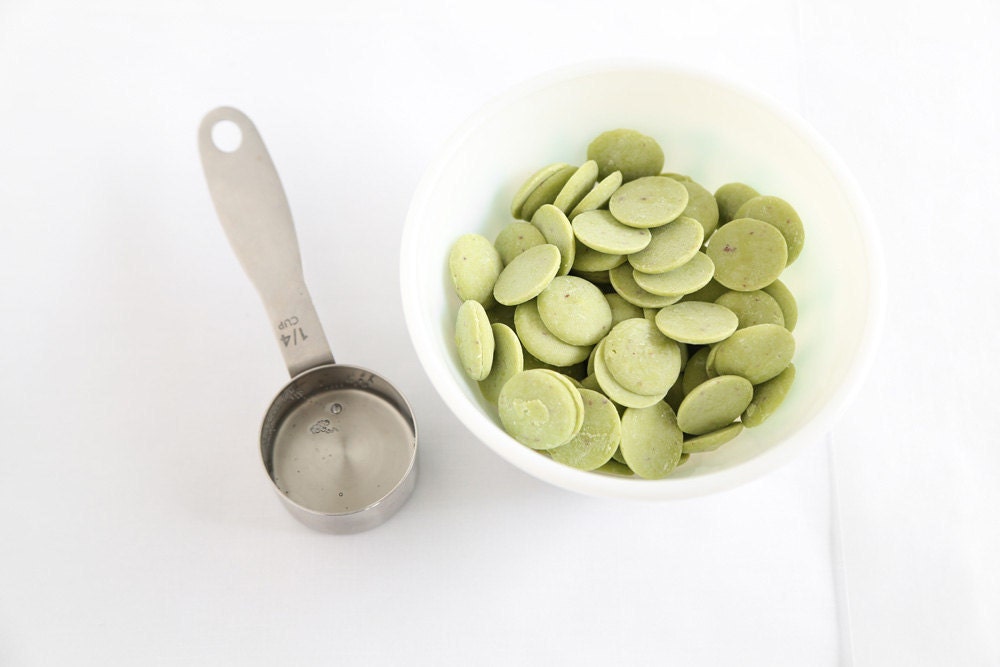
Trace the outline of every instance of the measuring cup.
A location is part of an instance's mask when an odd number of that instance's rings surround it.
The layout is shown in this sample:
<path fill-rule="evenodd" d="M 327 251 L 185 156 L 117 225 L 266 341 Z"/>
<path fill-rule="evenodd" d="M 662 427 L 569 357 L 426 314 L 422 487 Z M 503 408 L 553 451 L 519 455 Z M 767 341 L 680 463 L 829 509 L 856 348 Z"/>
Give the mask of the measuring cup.
<path fill-rule="evenodd" d="M 245 114 L 227 106 L 210 111 L 201 122 L 198 139 L 200 156 L 214 206 L 234 252 L 261 297 L 292 380 L 276 395 L 264 417 L 260 433 L 260 452 L 265 469 L 289 512 L 309 527 L 329 533 L 354 533 L 377 526 L 394 514 L 411 495 L 416 479 L 417 428 L 411 409 L 404 397 L 383 377 L 365 368 L 336 364 L 305 285 L 297 239 L 288 203 L 276 170 L 256 128 Z M 216 126 L 227 121 L 239 129 L 240 144 L 232 150 L 219 149 L 212 135 Z"/>

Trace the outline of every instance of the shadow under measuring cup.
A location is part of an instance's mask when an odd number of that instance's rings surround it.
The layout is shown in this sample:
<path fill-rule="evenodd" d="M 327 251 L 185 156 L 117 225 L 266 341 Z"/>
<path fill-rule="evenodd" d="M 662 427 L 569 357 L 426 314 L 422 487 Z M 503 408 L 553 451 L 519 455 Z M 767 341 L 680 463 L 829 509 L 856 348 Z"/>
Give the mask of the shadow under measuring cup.
<path fill-rule="evenodd" d="M 265 469 L 289 512 L 307 526 L 328 533 L 353 533 L 373 528 L 392 516 L 411 495 L 416 479 L 417 427 L 407 400 L 383 377 L 365 368 L 336 364 L 305 284 L 297 239 L 288 203 L 276 170 L 256 128 L 245 114 L 229 106 L 210 111 L 201 122 L 198 138 L 201 161 L 217 215 L 239 261 L 261 297 L 292 380 L 277 394 L 264 416 L 260 434 L 260 453 Z M 230 129 L 228 142 L 217 141 L 219 129 Z"/>

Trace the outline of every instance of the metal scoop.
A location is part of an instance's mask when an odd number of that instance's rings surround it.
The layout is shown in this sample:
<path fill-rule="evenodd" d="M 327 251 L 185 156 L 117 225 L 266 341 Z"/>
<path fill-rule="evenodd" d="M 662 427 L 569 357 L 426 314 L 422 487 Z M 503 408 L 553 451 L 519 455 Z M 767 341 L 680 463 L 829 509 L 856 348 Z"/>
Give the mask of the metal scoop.
<path fill-rule="evenodd" d="M 216 211 L 234 251 L 262 299 L 292 380 L 280 391 L 265 414 L 260 434 L 260 452 L 266 470 L 289 512 L 311 528 L 330 533 L 353 533 L 376 527 L 394 514 L 410 496 L 416 480 L 417 429 L 412 411 L 404 397 L 384 378 L 365 368 L 336 364 L 305 285 L 294 226 L 284 190 L 258 131 L 246 115 L 234 108 L 222 107 L 209 112 L 200 124 L 198 141 L 202 164 Z M 235 125 L 241 137 L 233 151 L 217 147 L 212 130 L 227 121 Z"/>

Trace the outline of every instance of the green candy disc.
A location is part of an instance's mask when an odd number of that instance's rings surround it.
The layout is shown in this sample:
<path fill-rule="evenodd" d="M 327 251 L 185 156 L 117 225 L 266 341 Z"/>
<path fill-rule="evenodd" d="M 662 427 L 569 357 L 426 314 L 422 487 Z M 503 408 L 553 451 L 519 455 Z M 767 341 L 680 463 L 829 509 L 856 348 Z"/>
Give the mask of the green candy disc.
<path fill-rule="evenodd" d="M 613 459 L 596 469 L 596 472 L 608 475 L 627 477 L 635 477 L 634 472 L 625 464 L 614 459 Z"/>
<path fill-rule="evenodd" d="M 704 347 L 691 355 L 684 369 L 682 379 L 682 388 L 685 395 L 689 394 L 694 388 L 709 379 L 709 375 L 706 366 L 711 347 Z"/>
<path fill-rule="evenodd" d="M 549 373 L 562 383 L 568 389 L 577 393 L 581 385 L 577 380 L 570 376 L 557 370 L 551 369 L 541 369 L 545 372 Z M 576 421 L 573 428 L 574 433 L 578 433 L 582 426 L 584 419 L 584 414 L 583 409 L 576 411 Z"/>
<path fill-rule="evenodd" d="M 772 323 L 784 326 L 784 318 L 782 310 L 776 300 L 764 291 L 758 290 L 747 292 L 740 292 L 730 290 L 718 297 L 714 303 L 725 307 L 737 315 L 739 329 L 759 324 Z"/>
<path fill-rule="evenodd" d="M 621 171 L 614 171 L 597 183 L 591 191 L 585 195 L 581 201 L 572 209 L 568 215 L 572 221 L 579 214 L 587 211 L 599 209 L 607 204 L 610 198 L 623 182 Z"/>
<path fill-rule="evenodd" d="M 804 245 L 805 235 L 803 223 L 794 208 L 787 202 L 779 197 L 771 196 L 760 196 L 749 200 L 742 205 L 735 214 L 735 218 L 750 218 L 763 221 L 774 226 L 782 235 L 786 242 L 788 254 L 787 259 L 787 264 L 793 263 L 801 252 Z"/>
<path fill-rule="evenodd" d="M 681 299 L 684 301 L 692 301 L 713 302 L 721 295 L 729 290 L 724 286 L 720 284 L 713 278 L 710 282 L 700 289 L 692 293 L 686 295 Z"/>
<path fill-rule="evenodd" d="M 668 391 L 664 399 L 667 404 L 676 412 L 676 411 L 684 397 L 682 382 L 682 377 L 678 377 L 678 379 L 671 387 Z"/>
<path fill-rule="evenodd" d="M 697 252 L 688 262 L 681 266 L 668 272 L 656 274 L 649 274 L 634 270 L 633 278 L 639 287 L 653 294 L 664 296 L 674 296 L 678 297 L 696 291 L 707 284 L 713 277 L 715 270 L 713 262 L 705 253 Z"/>
<path fill-rule="evenodd" d="M 553 201 L 553 205 L 568 214 L 572 209 L 578 205 L 585 195 L 591 191 L 597 181 L 598 171 L 597 163 L 589 159 L 576 170 Z"/>
<path fill-rule="evenodd" d="M 601 392 L 600 386 L 595 376 L 591 374 L 589 374 L 580 382 L 581 388 L 588 389 L 593 390 L 591 391 Z"/>
<path fill-rule="evenodd" d="M 672 172 L 664 172 L 659 175 L 671 178 L 679 182 L 689 182 L 693 180 L 689 175 Z"/>
<path fill-rule="evenodd" d="M 615 292 L 628 302 L 641 308 L 660 308 L 678 302 L 682 295 L 664 296 L 653 294 L 642 288 L 636 283 L 632 266 L 627 262 L 609 271 L 610 282 Z"/>
<path fill-rule="evenodd" d="M 592 249 L 579 242 L 576 247 L 573 269 L 576 272 L 590 272 L 607 271 L 620 265 L 626 262 L 626 256 L 618 254 L 609 254 Z"/>
<path fill-rule="evenodd" d="M 715 280 L 730 289 L 740 291 L 750 291 L 763 288 L 775 280 L 785 268 L 787 257 L 787 246 L 783 236 L 775 227 L 765 222 L 749 218 L 738 218 L 720 227 L 709 241 L 706 252 L 716 266 Z"/>
<path fill-rule="evenodd" d="M 542 321 L 547 329 L 561 340 L 572 345 L 594 345 L 610 331 L 612 320 L 611 307 L 601 291 L 591 283 L 581 278 L 573 276 L 560 276 L 553 279 L 545 289 L 537 296 L 537 308 Z"/>
<path fill-rule="evenodd" d="M 773 414 L 784 400 L 790 390 L 795 378 L 795 366 L 791 363 L 785 370 L 775 377 L 754 387 L 754 396 L 750 403 L 743 413 L 741 418 L 744 425 L 748 428 L 758 426 Z"/>
<path fill-rule="evenodd" d="M 508 264 L 519 254 L 532 247 L 546 243 L 545 237 L 537 228 L 528 222 L 518 221 L 513 221 L 502 229 L 494 241 L 494 245 L 499 254 L 504 266 Z"/>
<path fill-rule="evenodd" d="M 796 325 L 798 317 L 798 309 L 795 297 L 785 284 L 780 280 L 776 280 L 761 290 L 772 297 L 778 304 L 782 312 L 784 325 L 789 331 L 793 331 Z"/>
<path fill-rule="evenodd" d="M 712 193 L 696 182 L 689 179 L 685 180 L 676 179 L 687 189 L 689 197 L 688 204 L 680 216 L 691 218 L 699 222 L 703 229 L 705 239 L 709 238 L 719 225 L 719 209 L 715 198 Z"/>
<path fill-rule="evenodd" d="M 487 314 L 491 323 L 502 323 L 513 329 L 514 323 L 514 317 L 515 307 L 496 303 L 492 307 L 487 310 Z"/>
<path fill-rule="evenodd" d="M 744 424 L 739 422 L 735 422 L 720 429 L 704 434 L 685 439 L 683 443 L 683 452 L 687 454 L 713 451 L 717 449 L 722 445 L 732 440 L 740 434 L 744 428 Z"/>
<path fill-rule="evenodd" d="M 572 267 L 575 256 L 575 241 L 573 229 L 568 219 L 562 211 L 553 205 L 547 204 L 540 207 L 532 217 L 531 222 L 543 235 L 547 243 L 554 245 L 560 252 L 560 265 L 557 275 L 566 275 Z"/>
<path fill-rule="evenodd" d="M 642 408 L 651 406 L 663 400 L 665 394 L 651 395 L 644 395 L 629 391 L 620 385 L 615 379 L 607 367 L 604 355 L 604 341 L 602 340 L 596 347 L 594 356 L 593 373 L 602 392 L 617 404 L 625 407 Z"/>
<path fill-rule="evenodd" d="M 650 242 L 652 237 L 649 230 L 631 227 L 621 223 L 607 210 L 595 210 L 582 213 L 575 217 L 572 223 L 573 232 L 581 244 L 602 253 L 625 255 L 643 250 Z"/>
<path fill-rule="evenodd" d="M 663 479 L 679 464 L 683 446 L 683 434 L 678 425 L 677 417 L 670 406 L 661 401 L 651 407 L 642 409 L 628 408 L 622 416 L 622 432 L 620 448 L 626 463 L 636 474 L 645 479 Z"/>
<path fill-rule="evenodd" d="M 525 220 L 531 220 L 535 213 L 541 206 L 552 203 L 565 185 L 577 170 L 575 166 L 565 166 L 560 169 L 550 176 L 528 195 L 520 212 L 516 217 Z"/>
<path fill-rule="evenodd" d="M 689 198 L 688 191 L 682 184 L 667 177 L 659 176 L 647 176 L 625 183 L 614 193 L 609 202 L 609 209 L 616 219 L 626 225 L 639 228 L 651 228 L 661 226 L 677 219 L 687 206 Z"/>
<path fill-rule="evenodd" d="M 624 183 L 641 177 L 659 174 L 662 169 L 665 155 L 656 140 L 635 130 L 622 128 L 603 132 L 588 145 L 587 158 L 596 162 L 599 168 L 599 178 L 604 178 L 615 171 L 621 171 Z"/>
<path fill-rule="evenodd" d="M 715 194 L 719 215 L 719 224 L 723 225 L 737 217 L 736 213 L 744 203 L 760 195 L 755 189 L 742 183 L 735 182 L 725 184 L 716 190 Z"/>
<path fill-rule="evenodd" d="M 543 244 L 528 249 L 513 259 L 511 263 L 504 268 L 496 280 L 493 290 L 494 296 L 499 303 L 511 306 L 520 304 L 536 297 L 556 275 L 561 265 L 560 253 L 557 247 L 551 244 Z"/>
<path fill-rule="evenodd" d="M 449 271 L 453 286 L 462 301 L 475 300 L 487 307 L 493 303 L 493 294 L 494 286 L 503 268 L 503 262 L 497 250 L 487 238 L 477 234 L 468 234 L 457 238 L 449 253 Z"/>
<path fill-rule="evenodd" d="M 721 375 L 701 383 L 685 396 L 678 410 L 678 425 L 683 432 L 693 435 L 701 435 L 713 432 L 730 424 L 737 419 L 750 403 L 753 392 L 753 385 L 743 377 L 732 375 Z"/>
<path fill-rule="evenodd" d="M 515 313 L 515 330 L 525 350 L 542 362 L 557 367 L 571 366 L 587 359 L 591 351 L 591 346 L 577 346 L 564 342 L 547 329 L 539 313 L 537 300 L 531 300 L 517 306 Z"/>
<path fill-rule="evenodd" d="M 705 237 L 703 227 L 694 219 L 682 216 L 666 225 L 651 230 L 651 238 L 646 247 L 629 255 L 628 262 L 638 271 L 651 274 L 662 273 L 678 268 L 691 260 L 702 247 Z"/>
<path fill-rule="evenodd" d="M 630 303 L 616 293 L 604 294 L 611 308 L 612 312 L 612 327 L 622 321 L 627 319 L 643 317 L 644 313 L 643 309 Z"/>
<path fill-rule="evenodd" d="M 488 375 L 478 383 L 482 396 L 492 403 L 497 403 L 500 392 L 503 386 L 510 378 L 524 370 L 524 362 L 523 349 L 517 336 L 511 328 L 501 323 L 493 323 L 491 327 L 494 341 L 494 349 L 492 365 Z"/>
<path fill-rule="evenodd" d="M 707 344 L 719 342 L 730 336 L 737 328 L 739 321 L 736 314 L 726 307 L 714 303 L 696 302 L 692 301 L 674 304 L 658 310 L 655 320 L 656 327 L 666 336 L 678 342 L 694 344 Z"/>
<path fill-rule="evenodd" d="M 665 395 L 679 375 L 681 366 L 681 353 L 677 343 L 663 335 L 652 322 L 644 318 L 634 318 L 620 323 L 614 327 L 603 341 L 603 357 L 607 368 L 617 383 L 630 392 L 642 395 Z"/>
<path fill-rule="evenodd" d="M 597 285 L 610 285 L 610 276 L 608 270 L 587 271 L 577 270 L 573 269 L 572 273 L 577 276 Z"/>
<path fill-rule="evenodd" d="M 594 470 L 608 462 L 618 447 L 621 439 L 621 421 L 616 407 L 609 399 L 599 392 L 586 389 L 579 389 L 583 405 L 583 424 L 576 435 L 567 443 L 548 451 L 553 459 L 569 466 L 583 470 Z"/>
<path fill-rule="evenodd" d="M 477 381 L 482 380 L 488 376 L 492 367 L 494 351 L 494 338 L 488 317 L 482 304 L 474 300 L 466 300 L 458 309 L 455 331 L 455 342 L 461 364 L 467 375 Z"/>
<path fill-rule="evenodd" d="M 719 375 L 739 375 L 756 385 L 771 379 L 787 368 L 794 354 L 795 348 L 795 341 L 790 332 L 781 325 L 773 324 L 761 324 L 738 330 L 731 336 L 715 346 L 714 355 L 711 365 Z"/>
<path fill-rule="evenodd" d="M 533 173 L 519 188 L 513 197 L 510 211 L 512 216 L 517 219 L 521 218 L 524 205 L 529 196 L 543 183 L 549 178 L 558 172 L 569 166 L 565 163 L 552 163 Z"/>
<path fill-rule="evenodd" d="M 566 443 L 577 434 L 584 408 L 579 392 L 570 385 L 560 380 L 555 373 L 542 369 L 532 369 L 516 374 L 505 383 L 498 396 L 498 412 L 501 423 L 506 431 L 519 442 L 533 449 L 542 450 L 552 449 Z"/>

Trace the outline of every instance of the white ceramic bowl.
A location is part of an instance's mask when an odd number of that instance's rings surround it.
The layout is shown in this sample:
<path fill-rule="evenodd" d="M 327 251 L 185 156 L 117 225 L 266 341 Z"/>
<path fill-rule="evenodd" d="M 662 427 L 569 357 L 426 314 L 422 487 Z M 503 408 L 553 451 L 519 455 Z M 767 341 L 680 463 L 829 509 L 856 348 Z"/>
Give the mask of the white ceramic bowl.
<path fill-rule="evenodd" d="M 560 70 L 522 84 L 488 104 L 462 126 L 431 165 L 415 193 L 405 225 L 401 248 L 401 290 L 407 324 L 422 365 L 446 404 L 477 438 L 508 462 L 538 478 L 569 490 L 597 496 L 657 499 L 693 497 L 731 488 L 768 472 L 805 447 L 818 446 L 858 389 L 870 363 L 879 334 L 884 290 L 879 244 L 869 209 L 852 176 L 827 144 L 801 119 L 760 94 L 713 76 L 652 63 L 609 63 Z M 667 155 L 664 170 L 686 173 L 712 191 L 726 182 L 740 181 L 793 203 L 804 222 L 807 241 L 802 255 L 781 277 L 797 297 L 800 313 L 796 330 L 796 382 L 781 408 L 763 425 L 749 430 L 715 452 L 695 455 L 663 481 L 619 477 L 571 469 L 518 443 L 501 429 L 495 411 L 460 368 L 452 339 L 459 300 L 448 277 L 447 257 L 451 244 L 463 233 L 479 233 L 491 239 L 510 221 L 509 204 L 516 189 L 534 170 L 553 162 L 583 163 L 588 143 L 602 131 L 621 127 L 634 128 L 657 139 Z"/>

